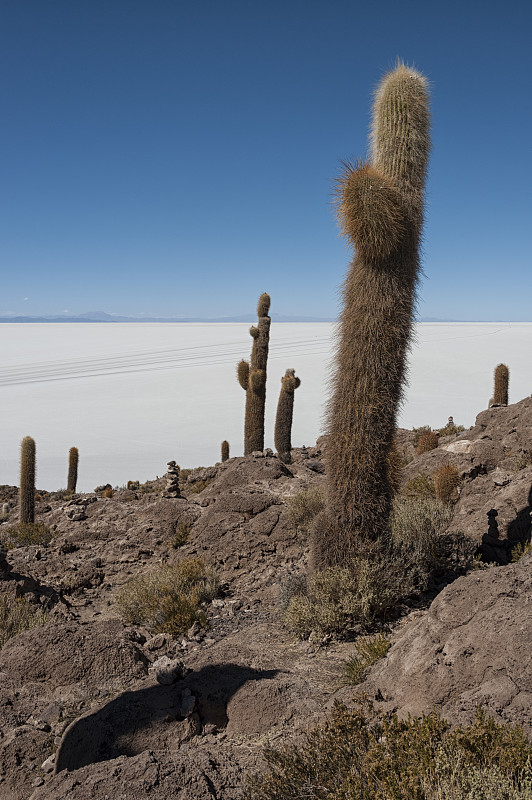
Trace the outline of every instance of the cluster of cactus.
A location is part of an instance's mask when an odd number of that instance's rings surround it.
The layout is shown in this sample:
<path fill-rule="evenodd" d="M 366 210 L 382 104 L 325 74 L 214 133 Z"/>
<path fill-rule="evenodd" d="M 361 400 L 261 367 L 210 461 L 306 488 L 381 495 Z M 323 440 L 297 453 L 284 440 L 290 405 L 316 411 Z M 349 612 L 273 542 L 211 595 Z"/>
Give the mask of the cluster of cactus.
<path fill-rule="evenodd" d="M 264 292 L 259 298 L 257 310 L 258 321 L 257 326 L 252 326 L 250 332 L 253 342 L 250 362 L 243 360 L 238 364 L 237 373 L 239 383 L 246 392 L 245 422 L 244 437 L 244 455 L 264 450 L 264 423 L 266 390 L 267 364 L 269 345 L 269 336 L 271 319 L 268 315 L 270 304 L 270 296 Z"/>
<path fill-rule="evenodd" d="M 342 564 L 356 555 L 361 541 L 378 539 L 388 533 L 393 493 L 388 462 L 396 428 L 396 416 L 403 390 L 406 357 L 411 336 L 419 262 L 418 252 L 423 218 L 424 183 L 430 146 L 427 80 L 414 70 L 401 63 L 385 76 L 376 92 L 371 135 L 372 162 L 347 166 L 339 182 L 338 207 L 341 226 L 356 252 L 344 285 L 344 305 L 339 328 L 339 341 L 328 416 L 328 487 L 326 508 L 312 529 L 312 561 L 315 569 Z"/>
<path fill-rule="evenodd" d="M 444 465 L 434 472 L 432 477 L 436 498 L 444 502 L 451 502 L 461 481 L 461 477 L 457 468 L 452 465 Z"/>
<path fill-rule="evenodd" d="M 417 444 L 416 449 L 416 453 L 419 455 L 429 452 L 434 449 L 438 448 L 439 438 L 438 434 L 434 431 L 426 431 L 420 435 Z"/>
<path fill-rule="evenodd" d="M 291 462 L 291 432 L 293 416 L 294 396 L 295 390 L 299 387 L 301 382 L 299 378 L 295 376 L 295 369 L 287 369 L 284 376 L 281 379 L 281 389 L 277 409 L 274 434 L 274 442 L 277 453 L 280 460 L 287 464 Z"/>

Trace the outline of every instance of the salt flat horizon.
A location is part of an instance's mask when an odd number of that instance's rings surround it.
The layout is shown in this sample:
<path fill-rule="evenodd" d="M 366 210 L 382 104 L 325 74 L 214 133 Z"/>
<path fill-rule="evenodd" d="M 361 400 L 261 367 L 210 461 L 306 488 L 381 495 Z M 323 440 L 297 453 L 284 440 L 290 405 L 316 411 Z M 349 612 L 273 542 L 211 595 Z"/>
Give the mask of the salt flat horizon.
<path fill-rule="evenodd" d="M 144 481 L 164 474 L 168 460 L 175 459 L 182 467 L 205 466 L 218 462 L 221 440 L 229 439 L 232 456 L 242 455 L 245 394 L 236 380 L 236 364 L 250 355 L 249 323 L 5 323 L 0 326 L 3 359 L 0 368 L 0 409 L 4 422 L 0 436 L 0 484 L 18 485 L 20 439 L 30 434 L 37 442 L 37 487 L 52 490 L 66 487 L 68 448 L 76 445 L 80 452 L 78 490 L 91 492 L 97 484 L 123 485 L 129 480 Z M 398 424 L 407 428 L 426 424 L 441 428 L 451 414 L 457 424 L 471 426 L 492 395 L 493 368 L 502 361 L 510 366 L 510 403 L 531 394 L 530 353 L 532 346 L 532 322 L 420 322 L 415 324 L 415 338 L 410 352 L 408 382 Z M 292 367 L 303 383 L 296 393 L 292 441 L 294 446 L 312 445 L 323 430 L 323 413 L 328 394 L 328 380 L 334 353 L 334 323 L 272 323 L 267 389 L 265 446 L 273 448 L 273 428 L 281 376 Z"/>

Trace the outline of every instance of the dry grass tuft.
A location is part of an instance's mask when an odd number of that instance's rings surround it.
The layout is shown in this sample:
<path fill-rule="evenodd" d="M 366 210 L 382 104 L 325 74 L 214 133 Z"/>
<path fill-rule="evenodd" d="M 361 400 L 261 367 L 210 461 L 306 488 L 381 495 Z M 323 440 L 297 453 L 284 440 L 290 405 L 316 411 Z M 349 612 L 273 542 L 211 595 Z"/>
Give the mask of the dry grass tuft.
<path fill-rule="evenodd" d="M 47 545 L 52 541 L 53 533 L 48 529 L 44 523 L 20 523 L 14 526 L 3 528 L 1 532 L 1 543 L 8 549 L 31 545 Z"/>
<path fill-rule="evenodd" d="M 206 567 L 202 559 L 192 558 L 181 561 L 177 565 L 163 566 L 126 584 L 117 595 L 116 602 L 121 615 L 127 624 L 141 625 L 153 632 L 165 632 L 176 635 L 186 632 L 196 621 L 205 626 L 206 620 L 201 604 L 210 601 L 216 596 L 218 589 L 218 582 L 212 570 Z"/>
<path fill-rule="evenodd" d="M 317 514 L 322 511 L 325 506 L 325 493 L 322 487 L 313 487 L 296 494 L 289 498 L 286 503 L 288 510 L 289 521 L 295 527 L 302 530 L 308 530 L 310 524 Z"/>
<path fill-rule="evenodd" d="M 48 617 L 47 613 L 39 606 L 31 603 L 24 597 L 13 597 L 7 594 L 0 594 L 0 648 L 12 637 L 25 630 L 45 624 Z"/>

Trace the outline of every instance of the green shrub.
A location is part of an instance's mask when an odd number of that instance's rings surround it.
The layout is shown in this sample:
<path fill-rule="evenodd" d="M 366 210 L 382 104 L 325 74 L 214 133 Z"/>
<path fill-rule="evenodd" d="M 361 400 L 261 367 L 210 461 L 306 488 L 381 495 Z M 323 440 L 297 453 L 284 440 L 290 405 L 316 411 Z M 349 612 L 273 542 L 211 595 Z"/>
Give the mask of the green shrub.
<path fill-rule="evenodd" d="M 388 610 L 394 606 L 402 594 L 400 576 L 388 562 L 385 557 L 360 556 L 347 567 L 332 567 L 312 575 L 305 586 L 302 586 L 301 593 L 292 596 L 284 613 L 284 621 L 287 627 L 300 638 L 306 638 L 310 635 L 321 637 L 332 634 L 345 637 L 357 623 L 369 624 L 377 618 L 383 617 Z"/>
<path fill-rule="evenodd" d="M 444 534 L 452 516 L 452 510 L 449 505 L 433 498 L 406 498 L 398 495 L 394 500 L 390 536 L 384 541 L 359 546 L 359 557 L 342 567 L 335 567 L 314 573 L 307 581 L 299 581 L 290 586 L 290 594 L 284 613 L 284 623 L 299 637 L 350 636 L 353 628 L 359 624 L 367 625 L 390 614 L 398 603 L 427 589 L 437 575 L 465 570 L 473 556 L 475 547 L 459 534 Z"/>
<path fill-rule="evenodd" d="M 382 633 L 376 636 L 363 638 L 357 641 L 355 645 L 357 653 L 350 659 L 346 661 L 343 666 L 343 671 L 345 683 L 349 685 L 358 685 L 361 681 L 366 670 L 380 659 L 385 656 L 389 649 L 391 644 Z"/>
<path fill-rule="evenodd" d="M 515 563 L 515 562 L 519 561 L 522 557 L 532 552 L 532 542 L 521 542 L 511 549 L 511 561 Z"/>
<path fill-rule="evenodd" d="M 408 497 L 435 497 L 435 491 L 432 479 L 424 473 L 420 473 L 408 481 L 403 488 L 401 493 Z"/>
<path fill-rule="evenodd" d="M 187 543 L 189 533 L 192 527 L 193 523 L 187 522 L 181 522 L 176 527 L 175 533 L 171 541 L 171 545 L 175 550 Z"/>
<path fill-rule="evenodd" d="M 526 800 L 530 799 L 532 746 L 520 728 L 498 724 L 479 711 L 473 725 L 450 732 L 448 723 L 435 712 L 417 719 L 398 720 L 396 716 L 375 718 L 373 707 L 360 705 L 349 711 L 343 704 L 337 703 L 327 721 L 307 734 L 303 745 L 289 745 L 277 750 L 269 748 L 264 752 L 268 770 L 249 778 L 245 795 L 246 800 L 467 800 Z M 474 793 L 476 788 L 493 786 L 489 772 L 502 776 L 511 790 L 509 794 Z M 458 788 L 458 793 L 438 794 L 444 788 Z"/>
<path fill-rule="evenodd" d="M 206 488 L 214 481 L 210 480 L 199 480 L 190 485 L 186 487 L 190 493 L 200 493 Z"/>
<path fill-rule="evenodd" d="M 7 594 L 0 594 L 0 648 L 12 637 L 25 630 L 42 625 L 47 621 L 48 615 L 41 607 L 31 603 L 25 597 L 14 597 Z"/>
<path fill-rule="evenodd" d="M 3 545 L 8 549 L 29 545 L 46 545 L 50 543 L 53 537 L 52 532 L 48 529 L 44 523 L 19 523 L 17 525 L 3 529 L 1 539 Z"/>
<path fill-rule="evenodd" d="M 440 437 L 459 434 L 465 430 L 465 427 L 461 425 L 455 425 L 454 422 L 449 424 L 439 429 L 435 429 L 440 433 Z"/>
<path fill-rule="evenodd" d="M 218 583 L 213 571 L 206 567 L 202 559 L 194 558 L 181 561 L 177 565 L 163 566 L 143 576 L 131 580 L 121 589 L 116 598 L 118 609 L 127 624 L 141 625 L 153 632 L 165 632 L 175 635 L 183 633 L 196 621 L 203 625 L 207 624 L 205 616 L 200 604 L 211 600 L 217 595 Z"/>
<path fill-rule="evenodd" d="M 287 499 L 288 516 L 291 524 L 295 527 L 301 529 L 308 530 L 310 524 L 314 518 L 325 506 L 325 494 L 322 487 L 314 487 L 300 492 Z"/>

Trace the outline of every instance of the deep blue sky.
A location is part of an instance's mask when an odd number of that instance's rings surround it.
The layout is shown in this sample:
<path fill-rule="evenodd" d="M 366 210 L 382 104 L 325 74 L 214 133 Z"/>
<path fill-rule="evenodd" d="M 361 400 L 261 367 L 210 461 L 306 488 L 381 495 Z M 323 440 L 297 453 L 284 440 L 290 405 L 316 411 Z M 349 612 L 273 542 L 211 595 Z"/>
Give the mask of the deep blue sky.
<path fill-rule="evenodd" d="M 432 84 L 433 148 L 428 189 L 420 315 L 467 320 L 532 320 L 531 230 L 531 4 L 527 2 L 375 2 L 292 0 L 260 2 L 233 0 L 2 0 L 0 7 L 0 141 L 1 163 L 0 252 L 3 268 L 0 313 L 78 313 L 96 309 L 119 314 L 224 316 L 249 312 L 263 290 L 272 295 L 272 313 L 324 316 L 336 315 L 339 286 L 350 256 L 339 235 L 331 206 L 331 187 L 341 159 L 365 155 L 372 89 L 398 56 L 427 74 Z"/>

